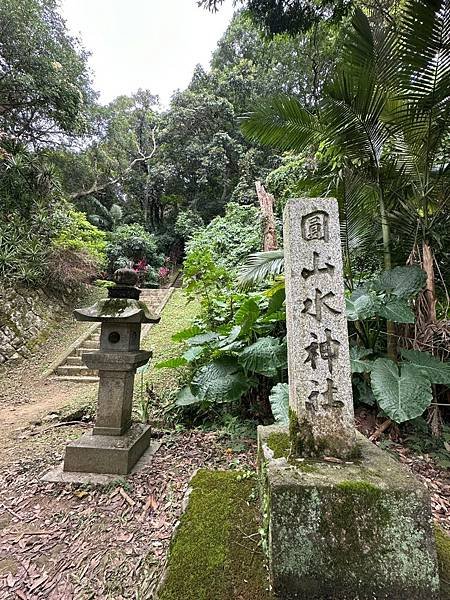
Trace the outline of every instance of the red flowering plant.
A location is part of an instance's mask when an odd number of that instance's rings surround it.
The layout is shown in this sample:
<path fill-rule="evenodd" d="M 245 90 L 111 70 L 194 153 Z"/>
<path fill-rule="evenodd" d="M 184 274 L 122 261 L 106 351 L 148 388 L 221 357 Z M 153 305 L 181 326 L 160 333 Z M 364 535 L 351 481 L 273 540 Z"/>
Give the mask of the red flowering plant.
<path fill-rule="evenodd" d="M 137 273 L 138 277 L 138 285 L 140 286 L 144 283 L 148 269 L 148 264 L 146 260 L 142 259 L 133 265 L 133 270 Z"/>
<path fill-rule="evenodd" d="M 169 268 L 166 266 L 161 266 L 158 272 L 158 278 L 160 282 L 160 283 L 164 283 L 166 281 L 170 274 L 170 268 Z"/>

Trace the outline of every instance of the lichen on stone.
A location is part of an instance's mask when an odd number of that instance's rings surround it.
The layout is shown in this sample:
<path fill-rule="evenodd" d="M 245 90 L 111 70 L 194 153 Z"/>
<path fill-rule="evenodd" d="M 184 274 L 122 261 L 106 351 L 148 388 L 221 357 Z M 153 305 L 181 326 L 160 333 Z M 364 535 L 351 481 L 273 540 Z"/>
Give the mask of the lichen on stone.
<path fill-rule="evenodd" d="M 437 553 L 440 574 L 441 592 L 441 600 L 450 600 L 450 535 L 438 525 L 435 525 L 435 534 Z"/>

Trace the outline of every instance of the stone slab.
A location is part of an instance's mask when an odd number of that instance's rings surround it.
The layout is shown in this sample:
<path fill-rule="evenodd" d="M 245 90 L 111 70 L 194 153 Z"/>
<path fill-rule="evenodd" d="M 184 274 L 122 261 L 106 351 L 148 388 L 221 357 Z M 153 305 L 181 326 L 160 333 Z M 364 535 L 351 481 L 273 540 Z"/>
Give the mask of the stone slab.
<path fill-rule="evenodd" d="M 44 474 L 41 478 L 42 481 L 57 483 L 68 483 L 105 485 L 117 480 L 118 475 L 114 474 L 85 473 L 79 472 L 68 472 L 63 469 L 64 465 L 62 461 L 61 463 Z M 128 476 L 141 471 L 151 463 L 153 455 L 159 450 L 161 443 L 159 440 L 151 440 L 150 445 L 135 465 Z"/>
<path fill-rule="evenodd" d="M 290 459 L 289 454 L 289 435 L 286 427 L 258 427 L 259 465 L 265 523 L 268 539 L 270 574 L 275 594 L 284 600 L 306 599 L 311 600 L 437 600 L 439 596 L 439 580 L 429 498 L 426 488 L 390 456 L 358 433 L 357 440 L 361 458 L 353 462 L 332 463 L 311 459 Z"/>
<path fill-rule="evenodd" d="M 126 433 L 120 436 L 93 435 L 92 431 L 86 433 L 78 439 L 66 445 L 64 464 L 64 471 L 75 472 L 127 475 L 148 447 L 150 443 L 151 429 L 149 425 L 134 423 Z"/>
<path fill-rule="evenodd" d="M 101 351 L 82 353 L 82 361 L 91 369 L 101 371 L 119 371 L 123 372 L 128 371 L 133 371 L 148 362 L 152 355 L 151 351 L 138 350 L 133 352 L 110 352 L 106 353 Z"/>
<path fill-rule="evenodd" d="M 299 456 L 332 456 L 345 458 L 352 457 L 355 437 L 347 322 L 344 295 L 343 272 L 337 200 L 331 198 L 301 198 L 288 200 L 284 210 L 284 240 L 286 295 L 286 317 L 288 350 L 289 396 L 292 420 L 291 438 L 293 451 Z"/>

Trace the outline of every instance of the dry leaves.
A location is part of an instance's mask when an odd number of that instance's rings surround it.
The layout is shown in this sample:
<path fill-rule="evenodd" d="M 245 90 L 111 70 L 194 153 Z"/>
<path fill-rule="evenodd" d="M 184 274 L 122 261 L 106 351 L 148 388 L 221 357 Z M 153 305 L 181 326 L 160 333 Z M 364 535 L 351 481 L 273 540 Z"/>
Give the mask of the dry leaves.
<path fill-rule="evenodd" d="M 222 468 L 229 466 L 253 467 L 254 447 L 253 441 L 248 441 L 248 451 L 240 454 L 230 453 L 215 433 L 194 432 L 166 436 L 152 463 L 144 470 L 124 480 L 120 478 L 111 486 L 80 486 L 44 483 L 39 480 L 40 475 L 56 456 L 50 454 L 31 461 L 19 461 L 1 472 L 0 522 L 3 527 L 0 537 L 0 600 L 19 598 L 23 600 L 71 600 L 135 598 L 138 589 L 144 598 L 151 599 L 159 579 L 172 533 L 181 513 L 182 502 L 191 476 L 199 467 Z"/>

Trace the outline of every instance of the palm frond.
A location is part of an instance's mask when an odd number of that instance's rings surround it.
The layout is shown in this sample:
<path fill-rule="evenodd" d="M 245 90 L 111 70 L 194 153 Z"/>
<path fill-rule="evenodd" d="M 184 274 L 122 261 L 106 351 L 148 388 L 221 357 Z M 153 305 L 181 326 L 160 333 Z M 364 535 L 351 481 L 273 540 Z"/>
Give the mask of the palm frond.
<path fill-rule="evenodd" d="M 432 105 L 437 105 L 449 96 L 450 70 L 450 0 L 407 0 L 403 9 L 399 33 L 400 47 L 401 52 L 400 56 L 401 68 L 400 73 L 403 85 L 403 91 L 410 97 L 414 97 L 418 104 L 429 110 Z"/>
<path fill-rule="evenodd" d="M 294 150 L 299 151 L 321 140 L 321 126 L 316 116 L 303 107 L 297 99 L 289 96 L 279 96 L 259 105 L 256 110 L 241 119 L 241 130 L 248 139 L 284 150 Z"/>
<path fill-rule="evenodd" d="M 326 131 L 329 141 L 335 143 L 349 159 L 370 160 L 375 164 L 379 163 L 384 146 L 389 138 L 389 131 L 382 119 L 388 97 L 387 93 L 382 87 L 377 85 L 374 75 L 369 72 L 365 73 L 361 72 L 357 78 L 352 73 L 342 70 L 336 77 L 332 85 L 328 90 L 328 96 L 324 99 L 321 118 L 326 124 Z"/>
<path fill-rule="evenodd" d="M 369 184 L 362 174 L 346 168 L 343 174 L 342 181 L 338 189 L 338 199 L 340 215 L 340 231 L 343 253 L 351 260 L 351 255 L 361 249 L 366 249 L 375 245 L 379 237 L 379 227 L 372 226 L 378 221 L 378 195 L 374 186 Z"/>
<path fill-rule="evenodd" d="M 238 280 L 238 284 L 241 289 L 248 289 L 283 272 L 284 268 L 284 253 L 282 249 L 273 251 L 253 253 L 246 258 L 239 270 Z"/>
<path fill-rule="evenodd" d="M 376 75 L 377 82 L 383 82 L 388 88 L 397 75 L 397 67 L 395 59 L 396 49 L 396 37 L 393 27 L 386 28 L 379 22 L 375 25 L 371 24 L 366 14 L 360 9 L 356 7 L 352 20 L 352 27 L 349 31 L 344 41 L 343 62 L 347 68 L 356 75 L 371 73 Z"/>

